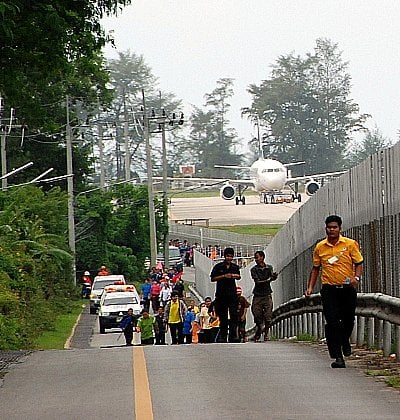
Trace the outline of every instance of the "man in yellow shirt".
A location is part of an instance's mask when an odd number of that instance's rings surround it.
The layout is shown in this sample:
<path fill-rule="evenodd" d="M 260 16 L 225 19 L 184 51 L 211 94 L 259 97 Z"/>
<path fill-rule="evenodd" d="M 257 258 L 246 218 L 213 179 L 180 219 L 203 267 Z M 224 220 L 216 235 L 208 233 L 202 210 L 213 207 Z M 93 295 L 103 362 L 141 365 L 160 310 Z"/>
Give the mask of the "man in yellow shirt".
<path fill-rule="evenodd" d="M 360 251 L 358 243 L 354 240 L 341 235 L 342 219 L 336 215 L 327 216 L 325 221 L 327 238 L 319 242 L 314 249 L 313 260 L 313 265 L 310 275 L 308 286 L 305 292 L 306 297 L 310 297 L 321 270 L 321 296 L 324 316 L 326 321 L 325 332 L 329 354 L 335 361 L 331 364 L 332 368 L 346 368 L 343 356 L 350 356 L 351 352 L 350 338 L 354 325 L 357 294 L 356 290 L 363 270 L 363 257 Z"/>
<path fill-rule="evenodd" d="M 183 323 L 185 319 L 187 311 L 187 308 L 183 300 L 179 299 L 178 291 L 173 291 L 171 295 L 171 301 L 169 301 L 165 307 L 164 319 L 168 324 L 171 336 L 172 344 L 184 344 Z"/>

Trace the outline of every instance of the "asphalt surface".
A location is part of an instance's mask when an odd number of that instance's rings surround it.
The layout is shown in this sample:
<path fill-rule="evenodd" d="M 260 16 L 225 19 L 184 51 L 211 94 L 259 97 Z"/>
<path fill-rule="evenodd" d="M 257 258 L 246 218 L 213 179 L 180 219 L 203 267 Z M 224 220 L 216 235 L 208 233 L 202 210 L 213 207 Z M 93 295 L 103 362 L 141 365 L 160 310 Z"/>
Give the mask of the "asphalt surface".
<path fill-rule="evenodd" d="M 260 203 L 258 196 L 250 195 L 246 197 L 246 205 L 235 205 L 234 200 L 224 200 L 218 197 L 181 198 L 172 196 L 169 210 L 170 220 L 209 219 L 210 227 L 217 226 L 222 226 L 252 224 L 284 224 L 302 204 L 310 198 L 306 195 L 302 193 L 302 202 L 274 204 L 268 204 Z"/>
<path fill-rule="evenodd" d="M 298 344 L 281 342 L 265 343 L 185 345 L 177 346 L 153 346 L 144 348 L 144 353 L 151 398 L 153 418 L 158 420 L 193 419 L 340 419 L 398 419 L 400 411 L 400 394 L 351 367 L 344 369 L 331 369 L 329 360 L 325 352 L 320 352 L 311 347 Z M 143 384 L 135 383 L 133 369 L 136 347 L 117 347 L 35 352 L 25 357 L 23 362 L 12 366 L 0 390 L 0 418 L 13 420 L 28 419 L 137 419 L 146 418 L 135 412 L 135 393 L 143 389 Z M 114 336 L 118 333 L 109 333 L 104 336 Z"/>

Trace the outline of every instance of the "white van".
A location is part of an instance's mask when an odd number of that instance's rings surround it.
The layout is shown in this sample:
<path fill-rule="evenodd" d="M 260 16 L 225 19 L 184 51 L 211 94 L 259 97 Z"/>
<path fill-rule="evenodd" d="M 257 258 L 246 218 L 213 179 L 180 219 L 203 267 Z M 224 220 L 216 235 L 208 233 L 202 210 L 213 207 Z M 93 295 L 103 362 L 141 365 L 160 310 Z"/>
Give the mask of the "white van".
<path fill-rule="evenodd" d="M 123 317 L 128 314 L 128 309 L 133 308 L 133 317 L 137 320 L 140 316 L 142 308 L 140 304 L 140 297 L 134 285 L 110 285 L 105 287 L 102 295 L 100 301 L 98 313 L 99 317 L 99 327 L 101 335 L 105 333 L 105 329 L 112 328 L 117 328 Z"/>
<path fill-rule="evenodd" d="M 90 314 L 95 314 L 99 306 L 101 296 L 105 287 L 113 284 L 117 282 L 119 284 L 124 284 L 126 283 L 125 279 L 123 275 L 110 275 L 106 276 L 96 276 L 93 281 L 90 296 Z"/>

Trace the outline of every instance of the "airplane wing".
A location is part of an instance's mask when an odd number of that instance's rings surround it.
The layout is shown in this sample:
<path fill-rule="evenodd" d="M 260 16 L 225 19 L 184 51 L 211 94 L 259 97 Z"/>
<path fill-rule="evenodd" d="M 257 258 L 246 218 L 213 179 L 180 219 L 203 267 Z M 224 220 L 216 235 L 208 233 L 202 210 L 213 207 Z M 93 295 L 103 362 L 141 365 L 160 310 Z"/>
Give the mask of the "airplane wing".
<path fill-rule="evenodd" d="M 301 181 L 305 181 L 312 180 L 315 178 L 324 178 L 332 176 L 338 176 L 348 171 L 338 171 L 336 172 L 329 172 L 317 174 L 309 175 L 305 176 L 295 177 L 288 178 L 286 182 L 288 183 Z"/>
<path fill-rule="evenodd" d="M 249 170 L 252 168 L 249 166 L 241 166 L 219 165 L 214 165 L 215 168 L 233 169 L 242 169 Z"/>
<path fill-rule="evenodd" d="M 226 183 L 229 183 L 233 185 L 252 186 L 254 186 L 254 182 L 252 180 L 248 179 L 241 179 L 219 178 L 206 178 L 202 177 L 202 178 L 189 177 L 185 178 L 179 177 L 167 177 L 168 182 L 169 181 L 174 181 L 197 182 L 205 182 L 214 183 L 214 185 Z M 162 177 L 153 177 L 153 180 L 157 180 L 158 181 L 162 180 Z"/>

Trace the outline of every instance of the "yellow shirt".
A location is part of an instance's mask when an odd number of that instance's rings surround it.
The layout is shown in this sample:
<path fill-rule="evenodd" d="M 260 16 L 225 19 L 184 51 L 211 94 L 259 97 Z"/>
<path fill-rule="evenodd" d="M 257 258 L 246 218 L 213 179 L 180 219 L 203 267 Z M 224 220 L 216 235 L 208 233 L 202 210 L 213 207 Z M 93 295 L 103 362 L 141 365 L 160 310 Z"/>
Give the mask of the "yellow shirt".
<path fill-rule="evenodd" d="M 322 284 L 339 285 L 344 283 L 346 278 L 354 276 L 354 264 L 363 262 L 363 257 L 359 248 L 359 244 L 354 240 L 340 235 L 338 242 L 334 245 L 330 243 L 325 239 L 319 242 L 314 249 L 313 260 L 313 266 L 322 268 L 321 280 Z"/>
<path fill-rule="evenodd" d="M 182 322 L 179 311 L 179 299 L 177 299 L 175 303 L 171 300 L 169 316 L 168 323 L 177 323 Z"/>

